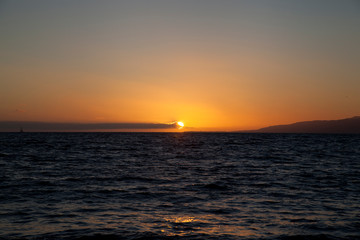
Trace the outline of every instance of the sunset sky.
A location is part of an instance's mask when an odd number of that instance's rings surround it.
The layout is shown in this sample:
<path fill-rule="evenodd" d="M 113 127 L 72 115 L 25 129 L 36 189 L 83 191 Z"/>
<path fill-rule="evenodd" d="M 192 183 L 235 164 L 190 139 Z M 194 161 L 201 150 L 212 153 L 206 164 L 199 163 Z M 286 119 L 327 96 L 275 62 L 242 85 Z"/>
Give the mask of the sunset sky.
<path fill-rule="evenodd" d="M 183 121 L 187 130 L 222 131 L 254 129 L 271 125 L 318 119 L 337 119 L 360 115 L 360 1 L 356 0 L 144 0 L 101 0 L 51 0 L 1 0 L 0 8 L 0 121 L 27 121 L 89 123 L 134 123 L 163 124 Z"/>

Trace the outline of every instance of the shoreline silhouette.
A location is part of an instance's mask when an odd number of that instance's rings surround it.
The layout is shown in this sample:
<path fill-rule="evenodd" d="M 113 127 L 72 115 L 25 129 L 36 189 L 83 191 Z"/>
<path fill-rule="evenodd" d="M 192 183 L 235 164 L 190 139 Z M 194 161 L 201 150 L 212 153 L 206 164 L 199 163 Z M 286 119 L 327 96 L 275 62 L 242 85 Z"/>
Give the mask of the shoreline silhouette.
<path fill-rule="evenodd" d="M 298 122 L 290 124 L 278 125 L 270 126 L 258 129 L 250 132 L 259 133 L 330 133 L 328 134 L 335 133 L 356 134 L 360 134 L 360 116 L 354 116 L 354 117 L 336 120 L 322 120 L 306 121 Z"/>

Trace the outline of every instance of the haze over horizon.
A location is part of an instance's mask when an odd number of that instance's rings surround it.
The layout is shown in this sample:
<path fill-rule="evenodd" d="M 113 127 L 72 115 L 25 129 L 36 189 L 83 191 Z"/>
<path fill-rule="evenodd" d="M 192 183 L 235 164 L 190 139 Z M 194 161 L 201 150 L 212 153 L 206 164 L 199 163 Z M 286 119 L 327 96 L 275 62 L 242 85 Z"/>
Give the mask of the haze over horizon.
<path fill-rule="evenodd" d="M 9 121 L 105 123 L 128 123 L 163 124 L 179 121 L 195 130 L 210 131 L 225 131 L 253 129 L 274 125 L 313 120 L 335 120 L 359 115 L 360 103 L 360 73 L 358 65 L 360 61 L 360 2 L 328 0 L 310 1 L 259 0 L 229 1 L 202 0 L 194 1 L 137 0 L 111 1 L 72 1 L 18 0 L 20 1 L 0 1 L 0 53 L 0 121 Z"/>

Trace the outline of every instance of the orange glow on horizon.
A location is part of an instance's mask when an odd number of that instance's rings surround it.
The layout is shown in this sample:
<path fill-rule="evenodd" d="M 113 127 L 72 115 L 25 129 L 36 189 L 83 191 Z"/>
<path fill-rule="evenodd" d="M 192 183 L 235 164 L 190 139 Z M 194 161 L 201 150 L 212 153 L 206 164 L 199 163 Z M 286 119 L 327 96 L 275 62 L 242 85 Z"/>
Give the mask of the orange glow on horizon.
<path fill-rule="evenodd" d="M 288 3 L 276 9 L 260 3 L 252 4 L 248 1 L 233 1 L 225 4 L 218 2 L 199 9 L 200 4 L 189 1 L 179 1 L 175 4 L 149 3 L 149 10 L 141 4 L 130 4 L 130 2 L 114 1 L 110 9 L 98 2 L 84 6 L 86 10 L 71 1 L 64 3 L 67 7 L 59 8 L 50 3 L 38 8 L 35 2 L 31 12 L 27 12 L 27 5 L 8 2 L 4 7 L 0 28 L 5 32 L 1 46 L 0 67 L 0 121 L 20 121 L 106 123 L 161 123 L 173 125 L 160 129 L 120 130 L 125 131 L 159 131 L 163 132 L 204 131 L 228 131 L 253 130 L 272 125 L 287 124 L 301 121 L 338 119 L 360 115 L 360 72 L 356 63 L 360 56 L 358 48 L 359 31 L 355 31 L 360 22 L 358 14 L 353 16 L 356 3 L 337 3 L 336 15 L 326 13 L 331 7 L 319 10 L 319 14 L 302 14 L 306 8 L 313 9 L 312 4 L 296 4 L 287 10 L 291 12 L 304 5 L 296 14 L 283 14 L 283 10 L 293 5 Z M 64 26 L 64 19 L 84 19 Z M 54 12 L 50 17 L 41 13 Z M 184 14 L 180 9 L 192 9 Z M 315 22 L 318 24 L 303 24 L 308 22 Z M 34 29 L 31 35 L 28 29 Z M 97 13 L 93 14 L 92 6 Z M 317 21 L 320 16 L 323 21 Z"/>

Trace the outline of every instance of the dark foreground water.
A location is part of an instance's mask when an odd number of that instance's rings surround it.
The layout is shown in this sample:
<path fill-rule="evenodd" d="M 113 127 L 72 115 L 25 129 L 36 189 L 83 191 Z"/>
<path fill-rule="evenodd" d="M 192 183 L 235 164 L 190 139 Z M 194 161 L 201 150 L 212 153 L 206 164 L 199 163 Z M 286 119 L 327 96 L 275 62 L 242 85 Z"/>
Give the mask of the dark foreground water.
<path fill-rule="evenodd" d="M 360 239 L 360 135 L 239 134 L 222 133 L 0 133 L 0 239 L 215 239 Z"/>

